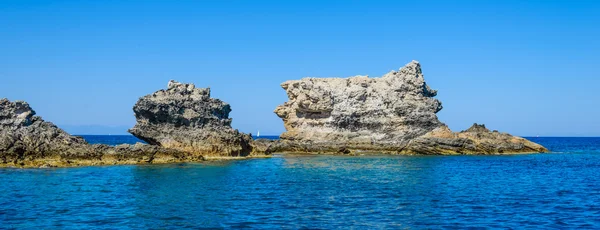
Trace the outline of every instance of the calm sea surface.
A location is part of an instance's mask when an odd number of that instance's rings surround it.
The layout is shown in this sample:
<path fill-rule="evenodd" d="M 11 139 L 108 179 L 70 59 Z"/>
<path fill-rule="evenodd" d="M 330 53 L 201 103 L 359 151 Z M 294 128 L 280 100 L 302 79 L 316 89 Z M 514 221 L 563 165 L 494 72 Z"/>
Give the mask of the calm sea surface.
<path fill-rule="evenodd" d="M 600 228 L 600 138 L 529 138 L 550 148 L 555 153 L 511 156 L 374 156 L 354 157 L 332 156 L 278 156 L 268 159 L 165 165 L 88 167 L 51 169 L 0 169 L 0 228 L 83 229 L 104 228 L 114 229 L 149 228 L 168 229 L 191 228 L 306 228 L 315 229 L 346 228 L 365 229 L 396 228 L 425 229 L 479 227 L 500 228 Z M 137 142 L 135 138 L 127 136 L 86 136 L 89 142 L 113 144 Z"/>

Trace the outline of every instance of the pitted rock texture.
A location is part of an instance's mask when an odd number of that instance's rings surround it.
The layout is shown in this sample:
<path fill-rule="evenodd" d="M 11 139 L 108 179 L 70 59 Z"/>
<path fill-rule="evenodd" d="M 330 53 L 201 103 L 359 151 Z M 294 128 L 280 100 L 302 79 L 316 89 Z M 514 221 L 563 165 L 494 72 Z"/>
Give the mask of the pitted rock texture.
<path fill-rule="evenodd" d="M 135 136 L 153 145 L 159 145 L 166 148 L 175 149 L 199 156 L 225 156 L 238 157 L 249 156 L 252 151 L 251 143 L 253 138 L 249 135 L 241 133 L 231 127 L 232 119 L 228 117 L 231 110 L 230 105 L 218 99 L 210 98 L 210 88 L 197 88 L 192 84 L 186 84 L 170 81 L 166 90 L 160 90 L 152 94 L 140 98 L 133 109 L 138 123 L 129 132 Z"/>
<path fill-rule="evenodd" d="M 413 61 L 397 71 L 392 71 L 379 78 L 370 78 L 366 76 L 358 76 L 346 78 L 308 78 L 284 82 L 281 86 L 286 90 L 289 100 L 275 110 L 276 114 L 283 119 L 286 130 L 281 136 L 281 141 L 270 145 L 272 151 L 315 152 L 347 152 L 351 150 L 362 150 L 404 154 L 445 154 L 454 150 L 469 153 L 479 152 L 484 144 L 507 144 L 497 148 L 487 147 L 482 154 L 495 152 L 499 153 L 510 152 L 538 152 L 537 150 L 510 144 L 515 141 L 505 135 L 487 134 L 478 127 L 474 127 L 463 134 L 457 134 L 449 139 L 459 142 L 468 139 L 469 133 L 478 133 L 475 137 L 489 139 L 478 145 L 451 143 L 447 146 L 441 146 L 439 151 L 435 150 L 436 146 L 444 143 L 445 139 L 427 139 L 428 135 L 446 126 L 438 120 L 436 113 L 442 109 L 442 103 L 434 98 L 438 93 L 426 84 L 419 62 Z M 420 146 L 416 141 L 424 141 Z"/>
<path fill-rule="evenodd" d="M 366 76 L 358 76 L 347 78 L 307 78 L 283 83 L 282 87 L 287 91 L 289 101 L 277 108 L 275 113 L 284 120 L 285 127 L 287 131 L 281 135 L 281 139 L 302 141 L 351 143 L 359 145 L 367 144 L 379 145 L 391 144 L 396 145 L 425 134 L 440 126 L 436 113 L 442 109 L 441 102 L 433 97 L 438 93 L 426 84 L 419 63 L 413 61 L 398 71 L 393 71 L 380 78 L 370 78 Z"/>

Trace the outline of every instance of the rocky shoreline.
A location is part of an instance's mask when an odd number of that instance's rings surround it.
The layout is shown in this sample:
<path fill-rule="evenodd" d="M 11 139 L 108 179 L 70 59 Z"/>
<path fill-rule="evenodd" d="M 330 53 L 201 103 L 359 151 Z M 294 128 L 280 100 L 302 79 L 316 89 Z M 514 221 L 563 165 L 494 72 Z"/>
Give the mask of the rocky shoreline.
<path fill-rule="evenodd" d="M 508 154 L 549 152 L 545 147 L 525 139 L 496 131 L 491 131 L 483 125 L 474 124 L 471 128 L 461 132 L 453 132 L 443 123 L 438 120 L 436 113 L 442 109 L 442 103 L 435 98 L 437 92 L 429 87 L 424 80 L 420 64 L 414 61 L 397 71 L 393 71 L 379 78 L 360 76 L 345 78 L 307 78 L 283 83 L 282 88 L 286 90 L 289 100 L 274 111 L 284 122 L 286 132 L 281 135 L 280 140 L 253 140 L 251 135 L 242 133 L 231 127 L 231 105 L 210 96 L 210 88 L 197 88 L 192 84 L 186 84 L 170 81 L 167 88 L 140 98 L 133 108 L 137 122 L 129 132 L 149 144 L 109 146 L 105 145 L 90 145 L 83 138 L 70 135 L 50 122 L 45 121 L 24 101 L 0 100 L 0 167 L 64 167 L 96 165 L 147 164 L 189 162 L 225 159 L 238 159 L 268 157 L 275 153 L 296 153 L 358 155 L 371 153 L 405 155 Z"/>

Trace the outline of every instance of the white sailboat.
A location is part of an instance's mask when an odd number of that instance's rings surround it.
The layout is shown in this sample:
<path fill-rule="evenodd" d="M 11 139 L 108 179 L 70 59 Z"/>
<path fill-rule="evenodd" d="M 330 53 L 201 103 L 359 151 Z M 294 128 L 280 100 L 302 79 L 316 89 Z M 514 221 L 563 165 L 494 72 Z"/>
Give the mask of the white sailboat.
<path fill-rule="evenodd" d="M 257 137 L 260 137 L 260 131 L 257 132 Z"/>

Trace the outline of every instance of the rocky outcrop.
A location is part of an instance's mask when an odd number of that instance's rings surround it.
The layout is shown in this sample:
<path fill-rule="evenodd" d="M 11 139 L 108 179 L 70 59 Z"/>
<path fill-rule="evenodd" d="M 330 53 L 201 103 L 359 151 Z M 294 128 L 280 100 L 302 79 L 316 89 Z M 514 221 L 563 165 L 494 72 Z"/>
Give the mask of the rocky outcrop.
<path fill-rule="evenodd" d="M 134 111 L 138 122 L 130 132 L 151 145 L 142 144 L 113 146 L 103 145 L 90 145 L 83 138 L 70 135 L 50 122 L 43 121 L 27 103 L 22 101 L 11 102 L 7 99 L 0 100 L 0 166 L 27 167 L 44 167 L 96 165 L 133 164 L 190 162 L 208 160 L 253 156 L 265 156 L 264 151 L 252 152 L 252 137 L 231 128 L 231 118 L 228 117 L 231 110 L 229 105 L 217 99 L 210 98 L 210 89 L 195 88 L 194 84 L 183 84 L 171 81 L 167 90 L 160 90 L 155 93 L 141 98 L 135 106 Z"/>
<path fill-rule="evenodd" d="M 371 145 L 375 146 L 388 145 L 396 145 L 422 135 L 442 125 L 437 118 L 436 113 L 442 109 L 441 102 L 433 97 L 438 93 L 429 87 L 425 82 L 418 62 L 412 62 L 399 71 L 393 71 L 380 78 L 370 78 L 366 76 L 358 76 L 347 78 L 307 78 L 283 83 L 282 87 L 287 91 L 289 101 L 277 108 L 274 112 L 282 118 L 287 131 L 281 135 L 281 139 L 287 140 L 308 141 L 316 143 L 327 142 L 348 143 L 354 145 Z"/>
<path fill-rule="evenodd" d="M 31 109 L 28 103 L 21 101 L 10 102 L 8 99 L 0 99 L 0 163 L 14 163 L 55 156 L 69 156 L 76 157 L 80 154 L 80 150 L 85 148 L 87 144 L 82 138 L 72 136 L 60 129 L 50 122 L 46 122 L 40 117 L 35 115 L 35 111 Z"/>
<path fill-rule="evenodd" d="M 548 150 L 542 146 L 520 137 L 516 137 L 506 133 L 501 133 L 497 131 L 491 131 L 485 127 L 485 125 L 474 124 L 472 127 L 464 131 L 456 133 L 452 132 L 447 126 L 443 125 L 428 133 L 411 141 L 407 146 L 399 152 L 403 154 L 438 154 L 442 155 L 465 154 L 493 154 L 516 153 L 530 153 L 547 152 Z"/>
<path fill-rule="evenodd" d="M 58 167 L 92 165 L 137 164 L 146 163 L 161 163 L 195 161 L 199 161 L 204 159 L 180 151 L 142 144 L 130 145 L 121 145 L 116 147 L 104 145 L 89 145 L 83 138 L 70 135 L 50 122 L 45 121 L 35 113 L 28 103 L 21 101 L 12 102 L 7 99 L 0 99 L 0 167 Z"/>
<path fill-rule="evenodd" d="M 197 88 L 192 84 L 186 84 L 170 81 L 166 90 L 160 90 L 152 94 L 140 98 L 133 109 L 138 123 L 129 132 L 135 136 L 153 145 L 158 145 L 166 148 L 175 149 L 198 156 L 211 157 L 242 157 L 249 156 L 252 152 L 252 139 L 250 135 L 241 133 L 231 127 L 232 119 L 228 117 L 231 110 L 230 105 L 218 99 L 210 98 L 210 88 Z"/>
<path fill-rule="evenodd" d="M 269 151 L 322 152 L 347 153 L 353 151 L 371 151 L 401 154 L 450 154 L 454 153 L 477 154 L 534 152 L 546 152 L 545 148 L 521 138 L 489 131 L 485 127 L 475 126 L 468 130 L 460 133 L 453 133 L 437 118 L 436 113 L 442 109 L 441 102 L 436 99 L 437 91 L 431 89 L 426 83 L 419 62 L 413 61 L 397 71 L 392 71 L 379 78 L 370 78 L 366 76 L 358 76 L 347 78 L 309 78 L 284 82 L 281 87 L 286 90 L 289 100 L 274 111 L 284 122 L 286 132 L 281 135 L 281 141 L 269 144 Z"/>

